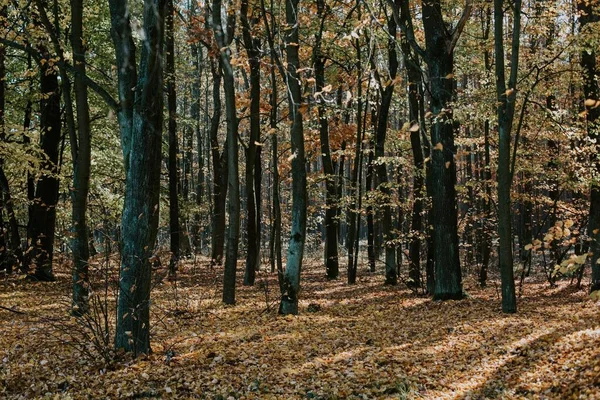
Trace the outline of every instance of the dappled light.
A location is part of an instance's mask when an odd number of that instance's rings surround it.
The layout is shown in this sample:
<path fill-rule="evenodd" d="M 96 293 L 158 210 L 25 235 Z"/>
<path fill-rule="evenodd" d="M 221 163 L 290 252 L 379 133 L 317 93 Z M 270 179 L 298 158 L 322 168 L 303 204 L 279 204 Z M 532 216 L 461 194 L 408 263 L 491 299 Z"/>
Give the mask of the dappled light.
<path fill-rule="evenodd" d="M 467 299 L 457 302 L 437 302 L 413 295 L 407 288 L 381 286 L 382 276 L 359 269 L 360 287 L 323 279 L 317 263 L 309 262 L 300 303 L 301 316 L 278 316 L 265 300 L 266 294 L 276 302 L 278 288 L 275 274 L 259 272 L 256 279 L 268 287 L 241 287 L 236 306 L 226 306 L 215 300 L 221 268 L 208 268 L 209 261 L 203 259 L 191 275 L 192 265 L 183 262 L 177 280 L 158 283 L 151 292 L 155 303 L 152 318 L 152 355 L 135 360 L 117 356 L 108 364 L 82 354 L 68 343 L 74 340 L 85 340 L 83 336 L 69 336 L 46 321 L 63 317 L 67 309 L 59 301 L 70 281 L 59 270 L 57 283 L 49 286 L 32 286 L 13 277 L 2 282 L 2 292 L 13 290 L 22 295 L 3 302 L 24 315 L 0 309 L 3 342 L 1 378 L 6 396 L 42 396 L 46 393 L 60 393 L 74 397 L 189 397 L 278 398 L 440 398 L 457 399 L 542 397 L 547 398 L 589 398 L 600 395 L 600 307 L 582 291 L 573 290 L 563 281 L 554 289 L 543 283 L 527 283 L 519 315 L 503 315 L 494 285 L 485 289 L 472 288 Z M 320 304 L 318 311 L 308 312 L 308 304 Z"/>

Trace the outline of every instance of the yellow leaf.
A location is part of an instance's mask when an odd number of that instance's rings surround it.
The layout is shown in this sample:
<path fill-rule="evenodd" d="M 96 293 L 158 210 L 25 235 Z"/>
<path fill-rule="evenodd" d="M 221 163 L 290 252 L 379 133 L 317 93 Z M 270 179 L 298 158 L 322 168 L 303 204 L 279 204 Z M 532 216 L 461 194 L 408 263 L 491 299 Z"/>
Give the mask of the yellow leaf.
<path fill-rule="evenodd" d="M 442 143 L 440 142 L 435 145 L 434 150 L 438 150 L 443 151 L 444 147 Z"/>
<path fill-rule="evenodd" d="M 594 107 L 596 104 L 596 100 L 594 99 L 589 98 L 585 100 L 584 105 L 587 107 Z"/>
<path fill-rule="evenodd" d="M 523 248 L 527 251 L 531 250 L 533 246 L 532 244 L 529 244 L 527 245 Z"/>

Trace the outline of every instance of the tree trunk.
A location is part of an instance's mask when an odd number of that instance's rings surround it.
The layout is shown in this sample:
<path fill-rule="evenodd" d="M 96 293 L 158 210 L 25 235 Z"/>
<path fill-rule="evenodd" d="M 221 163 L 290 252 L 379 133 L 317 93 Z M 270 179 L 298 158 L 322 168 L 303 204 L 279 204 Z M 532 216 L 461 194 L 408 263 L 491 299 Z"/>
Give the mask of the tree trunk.
<path fill-rule="evenodd" d="M 221 97 L 220 88 L 222 78 L 218 60 L 212 60 L 211 67 L 213 78 L 213 114 L 210 121 L 210 133 L 211 151 L 213 167 L 213 204 L 212 227 L 211 250 L 211 265 L 217 264 L 221 265 L 223 260 L 225 237 L 225 206 L 227 191 L 228 141 L 227 139 L 221 153 L 219 147 L 218 135 L 221 116 Z"/>
<path fill-rule="evenodd" d="M 35 265 L 32 278 L 43 281 L 55 281 L 52 271 L 52 263 L 54 244 L 56 213 L 56 206 L 58 201 L 59 181 L 57 177 L 61 136 L 60 90 L 57 75 L 47 61 L 52 56 L 42 47 L 41 52 L 46 61 L 40 68 L 40 77 L 42 97 L 40 104 L 41 115 L 40 120 L 40 128 L 41 132 L 40 147 L 47 158 L 42 165 L 45 172 L 39 179 L 36 186 L 32 209 L 32 217 L 29 222 L 30 232 L 28 239 L 28 260 Z"/>
<path fill-rule="evenodd" d="M 271 273 L 277 270 L 280 287 L 282 290 L 283 278 L 283 273 L 281 241 L 281 211 L 279 191 L 278 154 L 277 119 L 278 99 L 273 56 L 271 59 L 271 84 L 272 88 L 271 99 L 270 126 L 273 131 L 271 135 L 271 144 L 272 192 L 272 223 L 270 239 L 270 249 Z"/>
<path fill-rule="evenodd" d="M 235 99 L 235 87 L 233 71 L 230 61 L 230 51 L 227 47 L 233 38 L 234 22 L 235 15 L 230 15 L 227 24 L 227 38 L 224 32 L 221 17 L 221 0 L 214 0 L 212 9 L 213 27 L 216 42 L 219 49 L 219 64 L 224 80 L 224 84 L 227 130 L 226 146 L 228 155 L 227 160 L 227 186 L 229 193 L 227 206 L 229 221 L 227 233 L 227 243 L 223 285 L 223 303 L 228 304 L 235 304 L 235 289 L 240 226 L 240 199 L 238 155 L 238 123 Z"/>
<path fill-rule="evenodd" d="M 175 12 L 173 0 L 167 0 L 166 21 L 166 82 L 168 117 L 168 166 L 169 188 L 169 217 L 170 251 L 171 255 L 169 263 L 169 276 L 175 277 L 180 256 L 181 238 L 180 230 L 179 213 L 178 184 L 179 180 L 178 161 L 179 150 L 178 146 L 177 127 L 177 107 L 176 88 L 175 65 L 174 26 L 174 20 Z"/>
<path fill-rule="evenodd" d="M 463 298 L 457 225 L 456 173 L 453 118 L 450 104 L 453 99 L 454 89 L 454 50 L 452 45 L 460 31 L 456 31 L 451 35 L 444 29 L 445 24 L 440 0 L 434 0 L 423 5 L 423 22 L 426 46 L 426 60 L 430 81 L 430 92 L 431 96 L 430 107 L 433 117 L 431 128 L 432 159 L 431 166 L 431 183 L 435 280 L 434 299 L 441 300 Z"/>
<path fill-rule="evenodd" d="M 325 178 L 325 218 L 324 222 L 325 226 L 325 249 L 324 258 L 326 269 L 327 279 L 337 279 L 339 274 L 338 243 L 337 233 L 338 229 L 336 216 L 337 212 L 338 202 L 336 177 L 334 170 L 329 140 L 329 121 L 325 114 L 324 98 L 323 89 L 325 86 L 325 58 L 321 48 L 322 34 L 326 16 L 325 4 L 325 0 L 317 0 L 317 13 L 319 17 L 321 27 L 315 41 L 315 46 L 313 50 L 314 64 L 314 71 L 316 83 L 316 92 L 321 94 L 318 99 L 319 133 L 321 148 L 321 156 Z"/>
<path fill-rule="evenodd" d="M 71 0 L 72 25 L 71 38 L 74 66 L 77 73 L 74 78 L 74 87 L 77 110 L 77 143 L 70 144 L 76 147 L 76 157 L 73 161 L 73 189 L 71 193 L 72 201 L 72 215 L 73 231 L 72 246 L 74 267 L 73 268 L 73 310 L 76 315 L 86 312 L 88 308 L 89 277 L 88 275 L 89 249 L 88 228 L 86 215 L 90 180 L 91 148 L 90 125 L 87 85 L 85 79 L 86 75 L 85 58 L 85 48 L 83 42 L 83 0 Z"/>
<path fill-rule="evenodd" d="M 355 39 L 357 74 L 357 92 L 356 135 L 354 160 L 352 169 L 351 180 L 348 190 L 350 201 L 347 211 L 348 216 L 346 245 L 348 253 L 347 280 L 348 284 L 355 284 L 357 272 L 355 256 L 355 238 L 358 234 L 357 221 L 358 217 L 356 195 L 359 183 L 358 178 L 361 159 L 363 132 L 362 131 L 363 107 L 362 88 L 363 72 L 361 56 L 361 47 L 360 38 Z M 360 20 L 360 2 L 357 0 L 357 12 Z"/>
<path fill-rule="evenodd" d="M 484 123 L 484 174 L 484 180 L 485 194 L 483 202 L 483 218 L 482 225 L 483 235 L 481 244 L 482 262 L 479 277 L 479 282 L 482 287 L 485 287 L 487 283 L 488 269 L 491 253 L 491 239 L 490 230 L 491 208 L 491 170 L 490 147 L 489 138 L 490 124 L 488 119 Z"/>
<path fill-rule="evenodd" d="M 135 49 L 130 22 L 130 12 L 126 1 L 109 0 L 111 16 L 111 32 L 115 46 L 121 106 L 119 117 L 126 174 L 126 185 L 122 224 L 122 250 L 115 347 L 137 355 L 150 353 L 150 321 L 151 257 L 154 251 L 158 225 L 159 208 L 161 145 L 163 114 L 163 98 L 162 94 L 163 80 L 162 62 L 163 56 L 165 0 L 144 0 L 143 25 L 146 38 L 142 46 L 138 72 L 136 66 Z"/>
<path fill-rule="evenodd" d="M 197 171 L 196 186 L 195 204 L 198 209 L 203 205 L 205 196 L 204 175 L 204 138 L 200 126 L 201 77 L 202 72 L 200 66 L 201 50 L 197 44 L 193 44 L 191 50 L 193 70 L 194 70 L 194 77 L 191 90 L 192 103 L 190 108 L 190 112 L 193 123 L 194 135 L 196 139 L 196 145 L 198 165 Z M 201 249 L 202 241 L 201 212 L 198 210 L 194 217 L 194 222 L 193 235 L 194 245 L 197 251 Z"/>
<path fill-rule="evenodd" d="M 392 235 L 393 229 L 391 198 L 391 192 L 388 186 L 388 176 L 386 163 L 379 161 L 385 154 L 385 142 L 387 133 L 389 118 L 389 112 L 395 85 L 391 83 L 381 90 L 381 103 L 378 110 L 377 117 L 377 122 L 375 150 L 375 163 L 377 164 L 378 184 L 379 189 L 384 195 L 385 203 L 383 210 L 382 230 L 385 250 L 385 284 L 396 285 L 397 281 L 396 251 Z M 396 77 L 398 66 L 397 54 L 395 49 L 396 45 L 396 35 L 397 25 L 395 20 L 391 17 L 388 23 L 388 30 L 390 37 L 388 44 L 388 58 L 390 79 L 393 81 Z"/>
<path fill-rule="evenodd" d="M 252 36 L 252 27 L 258 24 L 258 17 L 253 17 L 251 23 L 248 18 L 248 0 L 242 0 L 240 17 L 242 24 L 242 35 L 248 58 L 250 69 L 250 133 L 248 145 L 246 152 L 246 173 L 247 229 L 247 253 L 244 280 L 244 285 L 254 285 L 256 274 L 260 264 L 260 192 L 257 193 L 256 187 L 261 178 L 256 179 L 260 172 L 256 167 L 260 157 L 258 157 L 260 136 L 260 95 L 261 91 L 260 82 L 261 73 L 260 68 L 260 38 Z"/>
<path fill-rule="evenodd" d="M 596 142 L 596 147 L 595 158 L 592 164 L 596 174 L 600 171 L 600 160 L 598 160 L 598 154 L 600 154 L 600 144 L 597 143 L 600 136 L 600 107 L 597 106 L 600 99 L 600 91 L 598 85 L 597 77 L 600 72 L 596 63 L 597 57 L 597 52 L 585 49 L 581 54 L 581 62 L 583 81 L 583 88 L 585 99 L 593 100 L 595 102 L 588 101 L 586 107 L 586 119 L 588 134 L 589 138 Z M 598 261 L 600 258 L 600 186 L 596 181 L 591 186 L 589 219 L 587 231 L 590 238 L 591 264 L 592 272 L 590 292 L 600 290 L 600 265 Z M 588 24 L 595 23 L 596 26 L 600 19 L 600 14 L 597 9 L 593 7 L 593 2 L 578 1 L 577 6 L 580 16 L 581 30 L 588 29 L 593 29 Z M 593 45 L 589 44 L 587 48 L 594 49 Z"/>
<path fill-rule="evenodd" d="M 289 113 L 292 124 L 290 131 L 292 157 L 292 210 L 291 233 L 288 248 L 288 255 L 283 280 L 282 294 L 279 312 L 284 315 L 291 314 L 298 314 L 298 295 L 300 287 L 300 278 L 306 235 L 307 203 L 305 157 L 304 144 L 303 117 L 300 107 L 302 102 L 301 89 L 298 72 L 299 64 L 299 43 L 298 10 L 299 0 L 286 0 L 286 16 L 287 28 L 286 41 L 287 62 L 286 81 L 288 88 Z"/>
<path fill-rule="evenodd" d="M 409 252 L 409 286 L 415 288 L 421 287 L 421 242 L 420 235 L 422 234 L 423 226 L 422 218 L 423 208 L 424 166 L 424 160 L 423 151 L 421 145 L 421 134 L 424 129 L 424 121 L 420 121 L 420 113 L 421 103 L 419 90 L 422 84 L 421 73 L 419 63 L 418 56 L 411 51 L 408 41 L 405 39 L 401 41 L 401 48 L 403 52 L 409 82 L 408 83 L 409 125 L 410 137 L 414 168 L 413 175 L 413 205 L 411 221 L 411 234 Z"/>
<path fill-rule="evenodd" d="M 511 195 L 512 178 L 510 168 L 511 134 L 515 108 L 517 75 L 518 71 L 521 0 L 516 0 L 514 6 L 515 13 L 513 18 L 513 22 L 510 75 L 507 88 L 504 68 L 505 64 L 504 41 L 504 0 L 494 0 L 494 30 L 496 65 L 496 87 L 498 99 L 497 113 L 498 121 L 499 143 L 498 168 L 498 218 L 499 252 L 499 263 L 501 276 L 502 296 L 502 308 L 504 313 L 513 313 L 517 311 L 513 270 L 511 215 Z"/>

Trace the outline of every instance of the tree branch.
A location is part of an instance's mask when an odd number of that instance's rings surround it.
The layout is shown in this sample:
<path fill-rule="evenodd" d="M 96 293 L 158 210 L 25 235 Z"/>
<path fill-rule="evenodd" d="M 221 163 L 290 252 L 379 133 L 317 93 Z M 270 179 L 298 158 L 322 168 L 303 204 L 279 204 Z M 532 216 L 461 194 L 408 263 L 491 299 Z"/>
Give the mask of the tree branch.
<path fill-rule="evenodd" d="M 466 0 L 465 7 L 457 25 L 451 34 L 451 39 L 449 51 L 451 53 L 453 52 L 455 47 L 470 16 L 473 7 L 472 0 Z"/>

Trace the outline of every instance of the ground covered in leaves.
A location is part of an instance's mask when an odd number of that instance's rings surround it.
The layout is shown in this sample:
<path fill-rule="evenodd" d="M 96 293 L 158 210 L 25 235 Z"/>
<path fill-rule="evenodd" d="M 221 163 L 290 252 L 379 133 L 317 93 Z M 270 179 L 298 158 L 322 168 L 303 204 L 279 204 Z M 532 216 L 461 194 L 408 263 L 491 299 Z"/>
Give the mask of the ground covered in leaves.
<path fill-rule="evenodd" d="M 301 316 L 277 316 L 277 275 L 260 272 L 255 287 L 238 287 L 237 306 L 223 306 L 220 301 L 221 268 L 210 269 L 204 259 L 183 264 L 177 282 L 157 281 L 152 294 L 153 354 L 134 360 L 106 349 L 107 362 L 101 359 L 102 346 L 91 347 L 90 338 L 107 330 L 99 317 L 96 328 L 68 316 L 69 275 L 67 269 L 58 274 L 58 283 L 31 283 L 11 276 L 0 282 L 0 398 L 173 398 L 242 399 L 412 399 L 557 398 L 600 398 L 600 305 L 564 281 L 554 288 L 545 283 L 526 283 L 516 316 L 501 314 L 498 286 L 493 283 L 483 290 L 467 278 L 464 283 L 469 297 L 461 301 L 438 302 L 416 296 L 403 286 L 384 287 L 382 275 L 362 273 L 356 286 L 345 285 L 344 280 L 325 281 L 324 268 L 312 264 L 303 274 Z M 95 293 L 104 298 L 101 283 Z M 108 290 L 109 309 L 115 308 Z M 109 336 L 114 333 L 111 322 Z"/>

